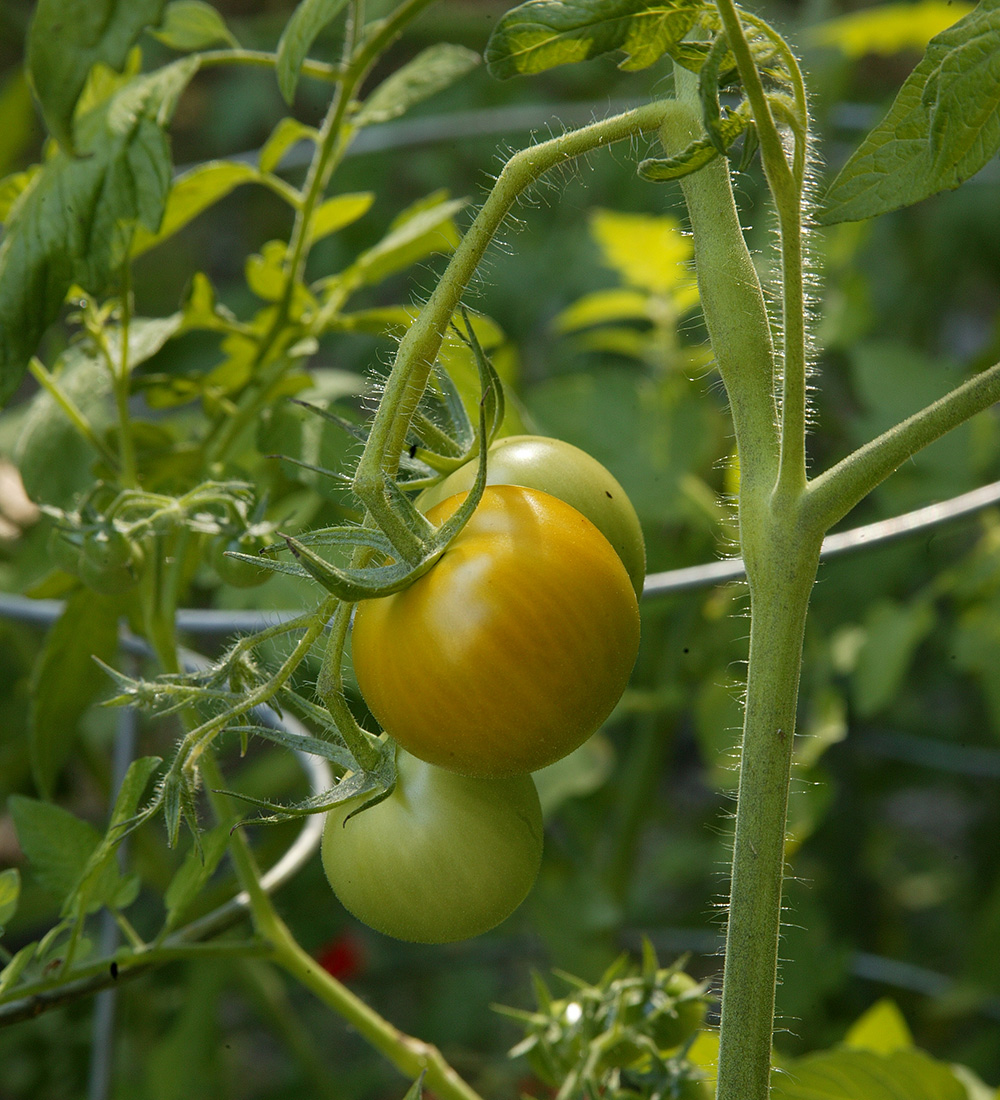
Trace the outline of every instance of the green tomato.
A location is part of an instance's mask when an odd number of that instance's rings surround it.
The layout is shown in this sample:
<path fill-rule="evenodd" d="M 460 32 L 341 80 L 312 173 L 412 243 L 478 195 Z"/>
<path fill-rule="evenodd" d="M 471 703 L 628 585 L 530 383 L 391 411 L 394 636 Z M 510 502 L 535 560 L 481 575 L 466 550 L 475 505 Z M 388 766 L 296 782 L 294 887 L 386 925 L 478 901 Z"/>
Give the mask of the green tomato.
<path fill-rule="evenodd" d="M 248 588 L 255 587 L 263 583 L 272 576 L 272 570 L 226 555 L 233 553 L 256 555 L 266 544 L 264 540 L 255 537 L 229 538 L 223 535 L 214 539 L 212 544 L 211 557 L 212 566 L 220 580 L 233 587 Z"/>
<path fill-rule="evenodd" d="M 672 1050 L 687 1041 L 703 1024 L 706 1012 L 706 1001 L 700 992 L 699 985 L 691 976 L 681 971 L 677 971 L 667 977 L 665 983 L 659 983 L 649 999 L 640 1004 L 628 1006 L 625 1016 L 626 1022 L 638 1027 L 652 1039 L 658 1049 L 662 1051 Z"/>
<path fill-rule="evenodd" d="M 322 863 L 333 891 L 345 907 L 362 922 L 391 937 L 412 942 L 441 943 L 469 938 L 487 931 L 509 916 L 525 898 L 536 878 L 541 861 L 543 838 L 541 811 L 535 785 L 528 774 L 502 779 L 465 777 L 425 763 L 399 749 L 397 756 L 398 779 L 393 793 L 374 806 L 354 814 L 364 800 L 360 795 L 327 812 L 322 845 Z"/>
<path fill-rule="evenodd" d="M 104 595 L 115 595 L 129 590 L 137 584 L 144 557 L 141 547 L 112 525 L 85 534 L 81 545 L 78 570 L 80 578 L 87 586 Z"/>
<path fill-rule="evenodd" d="M 584 451 L 561 440 L 538 436 L 521 435 L 499 439 L 488 448 L 487 483 L 491 485 L 514 484 L 547 492 L 569 504 L 589 519 L 613 546 L 625 566 L 637 596 L 641 593 L 645 574 L 645 547 L 640 523 L 632 505 L 620 484 L 606 468 Z M 472 461 L 459 468 L 441 482 L 422 493 L 417 502 L 422 512 L 457 493 L 471 489 L 476 475 L 477 463 Z"/>
<path fill-rule="evenodd" d="M 54 565 L 73 576 L 80 577 L 81 538 L 78 532 L 71 532 L 61 527 L 53 527 L 49 535 L 47 544 L 48 554 Z"/>

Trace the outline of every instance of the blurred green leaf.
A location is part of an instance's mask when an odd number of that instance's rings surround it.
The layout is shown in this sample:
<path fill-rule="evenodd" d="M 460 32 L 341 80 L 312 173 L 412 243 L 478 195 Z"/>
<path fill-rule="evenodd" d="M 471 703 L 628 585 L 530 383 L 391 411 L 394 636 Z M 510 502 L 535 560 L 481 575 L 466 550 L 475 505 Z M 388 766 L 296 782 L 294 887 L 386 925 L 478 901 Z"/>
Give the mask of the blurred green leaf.
<path fill-rule="evenodd" d="M 412 60 L 391 74 L 367 97 L 355 119 L 355 124 L 359 127 L 385 122 L 400 116 L 412 107 L 454 83 L 479 63 L 479 55 L 463 46 L 446 43 L 439 43 L 424 49 Z"/>
<path fill-rule="evenodd" d="M 315 142 L 318 136 L 318 131 L 295 118 L 286 116 L 279 121 L 260 150 L 258 161 L 261 172 L 268 173 L 276 169 L 289 149 L 301 141 Z"/>
<path fill-rule="evenodd" d="M 108 663 L 113 661 L 118 648 L 118 622 L 121 609 L 117 603 L 86 588 L 79 588 L 69 596 L 62 614 L 49 631 L 33 677 L 30 735 L 32 771 L 39 790 L 48 795 L 59 772 L 74 749 L 80 719 L 108 680 L 93 658 L 98 657 Z"/>
<path fill-rule="evenodd" d="M 851 1027 L 844 1040 L 844 1045 L 852 1049 L 865 1050 L 878 1054 L 887 1055 L 899 1050 L 907 1050 L 914 1046 L 913 1037 L 905 1019 L 896 1002 L 888 998 L 882 998 L 869 1008 Z"/>
<path fill-rule="evenodd" d="M 861 1050 L 832 1050 L 798 1059 L 786 1071 L 772 1076 L 772 1100 L 967 1100 L 966 1090 L 948 1067 L 915 1050 L 898 1051 L 883 1055 Z"/>
<path fill-rule="evenodd" d="M 852 697 L 855 708 L 862 717 L 869 717 L 879 712 L 895 698 L 901 687 L 917 647 L 934 626 L 935 618 L 933 606 L 927 600 L 916 600 L 906 605 L 884 600 L 874 605 L 865 619 L 865 638 L 860 648 L 852 678 Z"/>
<path fill-rule="evenodd" d="M 226 851 L 231 832 L 230 822 L 224 822 L 214 828 L 202 834 L 200 840 L 200 851 L 195 846 L 190 850 L 168 886 L 165 895 L 167 911 L 165 929 L 170 930 L 176 927 L 217 867 Z"/>
<path fill-rule="evenodd" d="M 457 245 L 459 237 L 453 219 L 466 205 L 465 199 L 447 199 L 440 191 L 414 204 L 393 220 L 388 233 L 375 245 L 361 254 L 352 266 L 366 284 L 375 284 L 435 253 L 449 252 Z"/>
<path fill-rule="evenodd" d="M 172 0 L 167 5 L 161 24 L 150 33 L 163 44 L 174 50 L 185 52 L 199 50 L 221 43 L 238 48 L 240 44 L 227 26 L 224 19 L 217 9 L 202 0 Z"/>
<path fill-rule="evenodd" d="M 945 30 L 974 9 L 974 5 L 947 0 L 919 0 L 914 3 L 888 3 L 848 13 L 820 23 L 808 30 L 807 39 L 810 45 L 835 47 L 851 58 L 860 58 L 868 54 L 891 55 L 905 50 L 924 49 L 933 36 Z"/>
<path fill-rule="evenodd" d="M 92 293 L 101 294 L 126 255 L 131 230 L 138 221 L 153 232 L 158 228 L 170 184 L 171 160 L 164 128 L 178 98 L 198 66 L 195 59 L 185 59 L 131 83 L 79 123 L 79 158 L 60 150 L 35 177 L 16 208 L 16 217 L 8 222 L 0 248 L 0 402 L 6 401 L 15 390 L 46 328 L 54 321 L 70 288 L 75 284 Z"/>
<path fill-rule="evenodd" d="M 5 76 L 0 85 L 0 116 L 4 121 L 4 125 L 0 130 L 0 177 L 19 162 L 32 137 L 35 123 L 34 105 L 28 80 L 24 72 L 17 70 Z M 0 223 L 4 216 L 0 210 Z"/>
<path fill-rule="evenodd" d="M 211 161 L 193 168 L 177 177 L 171 184 L 159 225 L 150 227 L 138 226 L 132 241 L 130 252 L 133 257 L 137 257 L 175 234 L 200 214 L 230 193 L 239 185 L 260 181 L 260 172 L 248 163 L 234 161 Z"/>
<path fill-rule="evenodd" d="M 94 827 L 58 805 L 14 794 L 8 802 L 20 845 L 38 882 L 62 901 L 70 896 L 77 886 L 91 856 L 102 839 Z M 109 894 L 118 875 L 112 866 L 105 872 Z"/>
<path fill-rule="evenodd" d="M 925 56 L 904 83 L 886 117 L 865 139 L 827 190 L 818 219 L 825 224 L 871 217 L 913 204 L 943 190 L 955 188 L 978 171 L 996 154 L 1000 141 L 1000 0 L 983 0 L 974 11 L 931 40 Z"/>
<path fill-rule="evenodd" d="M 358 192 L 338 195 L 323 202 L 316 210 L 310 223 L 309 245 L 359 220 L 371 207 L 375 199 L 374 192 Z"/>
<path fill-rule="evenodd" d="M 346 4 L 346 0 L 301 0 L 285 27 L 278 44 L 276 73 L 281 94 L 288 104 L 292 103 L 303 63 L 313 43 L 322 30 L 337 16 Z"/>
<path fill-rule="evenodd" d="M 90 70 L 99 61 L 120 72 L 131 48 L 145 27 L 158 24 L 167 0 L 38 0 L 28 36 L 28 70 L 46 122 L 55 139 L 67 150 L 74 150 L 73 115 Z"/>
<path fill-rule="evenodd" d="M 694 23 L 700 9 L 698 5 L 679 2 L 650 4 L 644 0 L 582 0 L 569 4 L 554 0 L 528 0 L 503 16 L 494 28 L 485 51 L 486 62 L 492 75 L 499 78 L 538 73 L 557 66 L 591 59 L 615 51 L 626 54 L 619 68 L 638 71 L 651 65 L 683 38 Z"/>
<path fill-rule="evenodd" d="M 0 935 L 2 935 L 5 926 L 13 916 L 16 911 L 20 894 L 20 874 L 17 868 L 9 868 L 0 872 Z"/>

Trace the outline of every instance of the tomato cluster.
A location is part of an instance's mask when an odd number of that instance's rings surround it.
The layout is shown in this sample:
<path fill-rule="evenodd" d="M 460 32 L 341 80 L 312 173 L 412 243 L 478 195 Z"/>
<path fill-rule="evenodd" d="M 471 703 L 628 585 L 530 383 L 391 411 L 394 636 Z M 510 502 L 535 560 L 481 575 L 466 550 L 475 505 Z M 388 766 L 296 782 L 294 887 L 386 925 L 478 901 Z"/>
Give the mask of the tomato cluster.
<path fill-rule="evenodd" d="M 400 747 L 398 785 L 388 799 L 351 817 L 356 807 L 349 802 L 329 813 L 323 848 L 324 866 L 334 890 L 348 909 L 371 926 L 401 938 L 436 942 L 479 934 L 511 913 L 532 886 L 541 853 L 541 824 L 531 772 L 555 762 L 582 744 L 609 717 L 628 681 L 639 647 L 638 594 L 646 560 L 638 519 L 619 483 L 592 457 L 559 441 L 521 436 L 494 443 L 488 456 L 488 486 L 470 519 L 430 571 L 402 591 L 358 604 L 353 629 L 353 662 L 358 685 L 373 716 Z M 431 522 L 440 525 L 455 513 L 475 478 L 475 463 L 469 463 L 417 500 Z"/>

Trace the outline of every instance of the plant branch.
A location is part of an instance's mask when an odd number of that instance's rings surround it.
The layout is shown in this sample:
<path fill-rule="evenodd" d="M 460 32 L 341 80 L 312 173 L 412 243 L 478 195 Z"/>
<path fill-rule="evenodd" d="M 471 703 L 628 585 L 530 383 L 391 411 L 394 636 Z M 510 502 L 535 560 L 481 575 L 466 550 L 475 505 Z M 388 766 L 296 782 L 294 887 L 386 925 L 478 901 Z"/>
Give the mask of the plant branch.
<path fill-rule="evenodd" d="M 803 506 L 811 527 L 825 531 L 836 523 L 905 461 L 952 429 L 1000 400 L 1000 362 L 973 377 L 932 404 L 886 431 L 810 481 Z"/>
<path fill-rule="evenodd" d="M 727 162 L 719 156 L 697 172 L 680 179 L 692 229 L 700 299 L 715 361 L 724 383 L 731 407 L 741 464 L 741 484 L 771 486 L 776 478 L 779 449 L 774 398 L 775 356 L 766 304 L 739 222 Z M 675 155 L 703 135 L 695 77 L 677 66 L 675 76 L 678 99 L 673 101 L 659 135 L 667 156 Z"/>
<path fill-rule="evenodd" d="M 668 104 L 658 102 L 600 121 L 515 153 L 507 162 L 478 214 L 458 245 L 432 295 L 402 339 L 355 478 L 355 489 L 366 504 L 382 492 L 383 472 L 393 473 L 414 413 L 439 350 L 444 333 L 475 270 L 518 196 L 550 169 L 603 146 L 655 129 L 662 123 Z"/>

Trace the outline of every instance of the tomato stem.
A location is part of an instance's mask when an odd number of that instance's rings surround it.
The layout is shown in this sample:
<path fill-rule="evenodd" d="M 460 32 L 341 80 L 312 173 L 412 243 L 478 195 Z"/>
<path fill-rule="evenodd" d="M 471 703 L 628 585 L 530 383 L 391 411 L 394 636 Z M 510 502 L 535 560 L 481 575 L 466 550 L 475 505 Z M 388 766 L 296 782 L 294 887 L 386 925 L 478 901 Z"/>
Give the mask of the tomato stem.
<path fill-rule="evenodd" d="M 547 171 L 602 146 L 633 137 L 658 127 L 669 108 L 665 102 L 656 102 L 592 124 L 515 153 L 505 165 L 480 210 L 457 247 L 430 298 L 403 337 L 354 480 L 354 489 L 378 520 L 388 508 L 383 489 L 383 473 L 394 474 L 413 415 L 424 390 L 445 332 L 477 267 L 517 198 Z"/>

